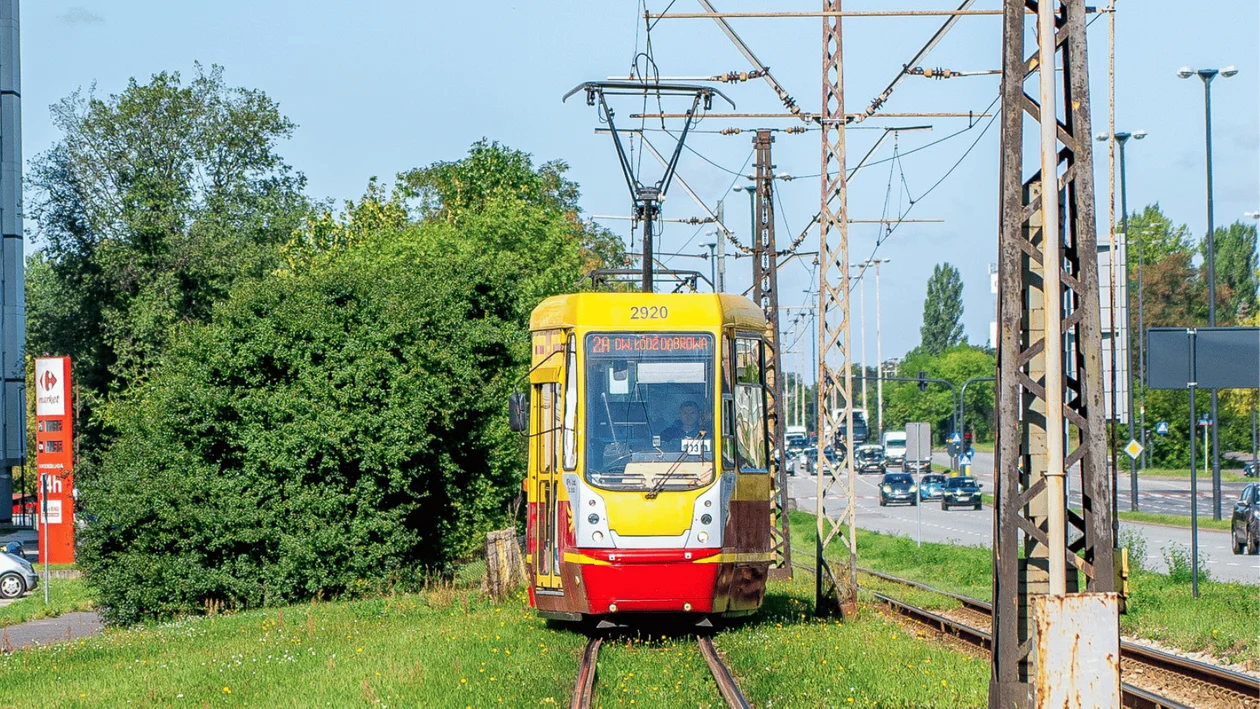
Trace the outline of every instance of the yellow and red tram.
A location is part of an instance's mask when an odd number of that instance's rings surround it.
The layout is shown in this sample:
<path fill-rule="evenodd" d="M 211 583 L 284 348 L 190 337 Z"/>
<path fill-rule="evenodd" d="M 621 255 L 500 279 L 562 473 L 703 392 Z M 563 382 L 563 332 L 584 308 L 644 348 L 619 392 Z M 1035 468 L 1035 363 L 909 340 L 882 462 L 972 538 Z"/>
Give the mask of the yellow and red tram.
<path fill-rule="evenodd" d="M 540 304 L 530 317 L 533 349 L 528 410 L 529 462 L 525 486 L 528 504 L 527 557 L 530 602 L 544 617 L 567 620 L 628 613 L 688 613 L 727 618 L 752 613 L 761 605 L 772 555 L 770 458 L 764 367 L 767 351 L 764 314 L 749 299 L 730 295 L 585 293 L 553 297 Z"/>

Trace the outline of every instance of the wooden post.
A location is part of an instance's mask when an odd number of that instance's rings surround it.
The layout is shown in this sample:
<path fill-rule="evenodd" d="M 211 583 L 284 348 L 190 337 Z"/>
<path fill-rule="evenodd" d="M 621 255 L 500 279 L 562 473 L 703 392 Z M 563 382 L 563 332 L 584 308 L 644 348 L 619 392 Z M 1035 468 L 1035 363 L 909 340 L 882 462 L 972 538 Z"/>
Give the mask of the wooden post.
<path fill-rule="evenodd" d="M 526 574 L 516 530 L 512 528 L 488 532 L 486 544 L 487 580 L 487 591 L 493 598 L 503 598 L 520 585 L 525 582 Z"/>

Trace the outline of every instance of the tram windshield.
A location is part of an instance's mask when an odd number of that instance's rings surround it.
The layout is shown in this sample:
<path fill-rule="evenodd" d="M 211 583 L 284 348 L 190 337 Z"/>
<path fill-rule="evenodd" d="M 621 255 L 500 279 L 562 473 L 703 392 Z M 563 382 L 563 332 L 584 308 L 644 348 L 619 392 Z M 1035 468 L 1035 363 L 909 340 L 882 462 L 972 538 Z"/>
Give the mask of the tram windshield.
<path fill-rule="evenodd" d="M 702 333 L 596 333 L 586 337 L 586 477 L 591 484 L 606 489 L 656 492 L 692 489 L 713 481 L 715 440 L 713 428 L 714 336 Z"/>

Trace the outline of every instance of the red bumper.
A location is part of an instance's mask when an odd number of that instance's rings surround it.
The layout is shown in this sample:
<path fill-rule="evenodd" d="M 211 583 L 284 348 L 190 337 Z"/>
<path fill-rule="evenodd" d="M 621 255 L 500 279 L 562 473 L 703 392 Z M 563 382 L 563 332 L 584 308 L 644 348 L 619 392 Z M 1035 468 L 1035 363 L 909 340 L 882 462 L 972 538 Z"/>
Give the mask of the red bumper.
<path fill-rule="evenodd" d="M 712 613 L 720 564 L 696 562 L 719 555 L 720 549 L 694 550 L 579 550 L 583 555 L 609 563 L 582 565 L 582 577 L 591 614 L 634 612 L 683 612 Z"/>

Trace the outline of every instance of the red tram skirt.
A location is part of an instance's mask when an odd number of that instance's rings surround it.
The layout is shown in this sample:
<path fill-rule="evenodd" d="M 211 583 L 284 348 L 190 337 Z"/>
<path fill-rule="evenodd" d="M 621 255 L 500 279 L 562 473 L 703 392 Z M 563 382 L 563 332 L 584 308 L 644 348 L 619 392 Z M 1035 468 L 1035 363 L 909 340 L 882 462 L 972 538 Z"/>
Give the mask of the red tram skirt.
<path fill-rule="evenodd" d="M 701 559 L 717 556 L 722 549 L 680 550 L 645 549 L 639 550 L 580 549 L 580 554 L 609 563 L 582 565 L 582 576 L 591 615 L 615 612 L 683 612 L 712 613 L 717 581 L 721 565 L 717 563 L 696 563 Z"/>

